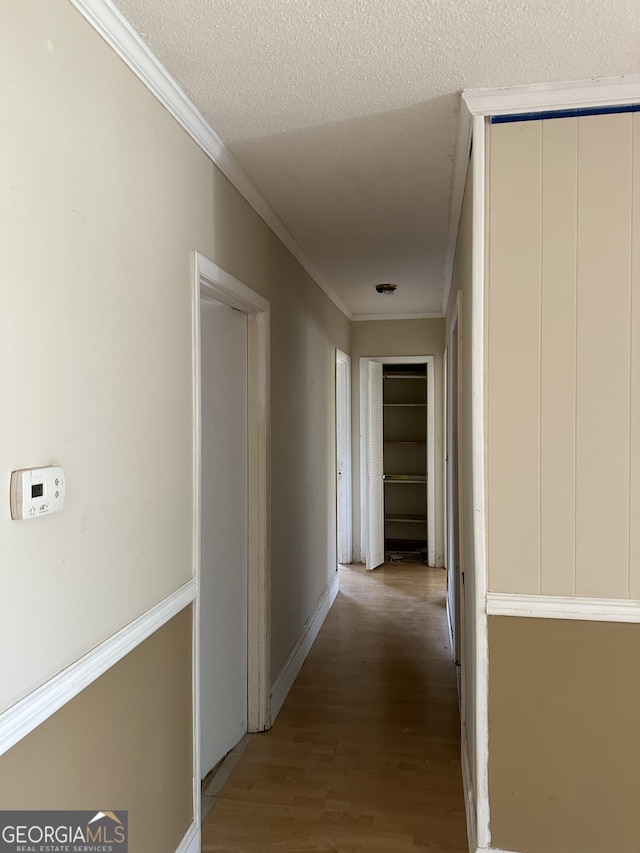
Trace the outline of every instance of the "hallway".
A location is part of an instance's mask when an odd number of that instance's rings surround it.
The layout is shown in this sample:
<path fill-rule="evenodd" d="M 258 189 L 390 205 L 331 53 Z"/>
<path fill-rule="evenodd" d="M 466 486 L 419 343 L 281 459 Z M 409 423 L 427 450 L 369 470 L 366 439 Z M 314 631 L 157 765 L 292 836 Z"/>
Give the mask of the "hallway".
<path fill-rule="evenodd" d="M 451 658 L 445 607 L 446 571 L 419 565 L 386 565 L 370 573 L 360 565 L 341 567 L 339 595 L 271 731 L 253 737 L 203 825 L 202 850 L 235 853 L 315 852 L 362 853 L 413 853 L 420 850 L 466 853 L 467 845 L 460 761 L 460 731 L 454 665 Z"/>

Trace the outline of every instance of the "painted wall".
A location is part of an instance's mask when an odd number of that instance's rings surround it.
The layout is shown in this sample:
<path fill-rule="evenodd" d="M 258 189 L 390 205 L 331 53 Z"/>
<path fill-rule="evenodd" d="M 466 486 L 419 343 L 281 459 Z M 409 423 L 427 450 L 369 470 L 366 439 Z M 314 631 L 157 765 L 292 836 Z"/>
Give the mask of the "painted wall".
<path fill-rule="evenodd" d="M 640 264 L 640 115 L 619 114 L 495 125 L 488 130 L 487 173 L 487 485 L 489 589 L 494 592 L 616 599 L 640 599 L 640 539 L 636 519 L 640 506 Z M 637 723 L 639 695 L 634 681 L 640 638 L 638 625 L 600 622 L 491 617 L 489 638 L 489 796 L 492 845 L 526 853 L 599 853 L 638 850 L 637 769 L 640 751 Z"/>
<path fill-rule="evenodd" d="M 475 607 L 476 583 L 473 523 L 473 491 L 471 442 L 472 434 L 471 415 L 472 401 L 471 378 L 471 314 L 474 296 L 471 285 L 472 258 L 473 169 L 470 162 L 467 176 L 459 226 L 446 321 L 447 343 L 455 310 L 458 304 L 459 387 L 458 431 L 459 491 L 459 529 L 460 568 L 465 577 L 461 587 L 461 602 L 463 633 L 461 640 L 461 674 L 463 683 L 461 716 L 463 741 L 463 748 L 467 751 L 474 792 L 477 791 L 475 735 L 476 728 L 476 616 Z"/>
<path fill-rule="evenodd" d="M 128 810 L 129 849 L 141 853 L 174 853 L 192 821 L 191 766 L 192 717 L 190 652 L 192 640 L 191 606 L 180 613 L 0 758 L 0 802 L 5 810 L 93 810 L 110 808 Z"/>
<path fill-rule="evenodd" d="M 0 112 L 3 164 L 0 203 L 0 382 L 3 410 L 0 467 L 7 485 L 12 469 L 55 462 L 65 466 L 68 498 L 63 512 L 31 522 L 10 522 L 7 506 L 0 518 L 0 709 L 8 707 L 182 585 L 192 575 L 192 251 L 199 251 L 271 301 L 272 335 L 272 675 L 277 676 L 335 568 L 335 347 L 349 351 L 349 323 L 318 288 L 259 217 L 158 102 L 66 0 L 8 0 L 0 10 Z M 121 698 L 114 693 L 91 721 L 98 730 L 119 713 Z M 139 770 L 136 760 L 127 767 L 134 784 Z"/>
<path fill-rule="evenodd" d="M 640 599 L 640 528 L 631 522 L 640 513 L 640 220 L 640 116 L 635 113 L 494 125 L 490 128 L 488 158 L 488 442 L 487 455 L 489 586 L 491 591 Z"/>
<path fill-rule="evenodd" d="M 640 743 L 636 725 L 640 714 L 640 685 L 635 675 L 640 655 L 640 625 L 502 617 L 489 618 L 490 667 L 490 761 L 489 770 L 492 847 L 529 853 L 612 853 L 636 853 L 640 836 L 640 816 L 637 806 L 639 785 Z"/>
<path fill-rule="evenodd" d="M 360 531 L 360 391 L 359 358 L 367 356 L 390 356 L 435 355 L 435 456 L 436 460 L 435 481 L 436 503 L 435 507 L 436 539 L 436 564 L 443 565 L 444 550 L 442 491 L 442 357 L 444 349 L 444 319 L 423 320 L 356 321 L 351 323 L 352 393 L 352 461 L 353 483 L 353 543 L 354 561 L 359 560 L 361 552 Z"/>

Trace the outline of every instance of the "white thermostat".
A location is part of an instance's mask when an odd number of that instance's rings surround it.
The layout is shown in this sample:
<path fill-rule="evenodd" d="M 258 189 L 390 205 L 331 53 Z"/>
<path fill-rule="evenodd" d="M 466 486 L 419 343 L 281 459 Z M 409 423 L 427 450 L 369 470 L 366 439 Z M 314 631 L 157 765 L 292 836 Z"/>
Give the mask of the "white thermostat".
<path fill-rule="evenodd" d="M 11 473 L 10 496 L 11 517 L 15 520 L 21 520 L 34 518 L 61 510 L 64 504 L 65 492 L 65 479 L 63 467 L 52 466 L 18 470 Z"/>

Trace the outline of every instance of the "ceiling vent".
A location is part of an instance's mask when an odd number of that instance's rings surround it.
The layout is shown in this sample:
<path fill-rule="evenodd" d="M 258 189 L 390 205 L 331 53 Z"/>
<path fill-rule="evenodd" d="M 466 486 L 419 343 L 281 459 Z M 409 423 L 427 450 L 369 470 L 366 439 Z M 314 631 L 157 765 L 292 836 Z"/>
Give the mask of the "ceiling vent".
<path fill-rule="evenodd" d="M 397 284 L 387 283 L 382 283 L 375 286 L 377 293 L 382 294 L 393 294 L 397 288 Z"/>

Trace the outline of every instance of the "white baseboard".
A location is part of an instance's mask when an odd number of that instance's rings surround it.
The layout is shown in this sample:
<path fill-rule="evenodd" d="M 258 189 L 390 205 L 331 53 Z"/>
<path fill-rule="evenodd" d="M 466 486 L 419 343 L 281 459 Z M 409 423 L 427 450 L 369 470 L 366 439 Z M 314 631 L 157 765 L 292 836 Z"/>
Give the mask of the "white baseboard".
<path fill-rule="evenodd" d="M 272 684 L 271 709 L 271 720 L 273 724 L 310 650 L 339 591 L 339 585 L 338 572 L 336 571 L 320 596 L 308 618 L 297 641 L 280 672 Z"/>
<path fill-rule="evenodd" d="M 473 782 L 468 742 L 464 725 L 461 734 L 461 751 L 462 765 L 463 787 L 468 841 L 470 853 L 480 853 L 476 845 L 476 830 L 477 822 L 475 792 Z"/>
<path fill-rule="evenodd" d="M 447 620 L 450 643 L 450 650 L 452 658 L 455 663 L 454 639 L 453 630 L 453 624 L 452 622 L 448 594 L 445 600 L 446 604 L 446 608 Z"/>
<path fill-rule="evenodd" d="M 180 588 L 61 672 L 0 714 L 0 756 L 7 751 L 72 699 L 142 642 L 150 636 L 194 600 L 196 593 L 195 580 L 190 580 Z"/>
<path fill-rule="evenodd" d="M 518 853 L 518 851 L 509 851 L 498 848 L 493 847 L 489 848 L 484 847 L 482 848 L 477 848 L 471 853 Z"/>
<path fill-rule="evenodd" d="M 177 848 L 176 853 L 200 853 L 201 849 L 201 836 L 196 821 L 193 821 L 190 825 L 178 848 Z"/>

